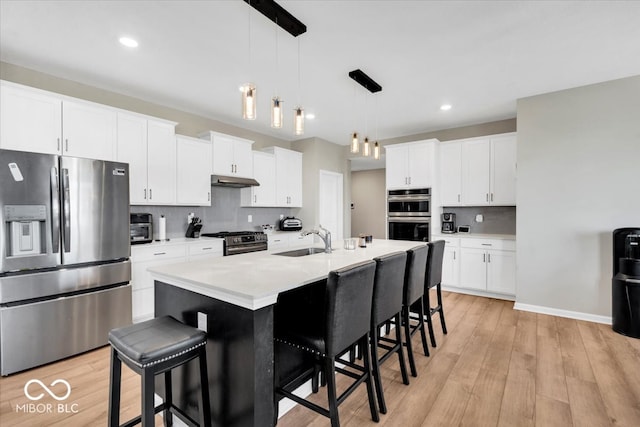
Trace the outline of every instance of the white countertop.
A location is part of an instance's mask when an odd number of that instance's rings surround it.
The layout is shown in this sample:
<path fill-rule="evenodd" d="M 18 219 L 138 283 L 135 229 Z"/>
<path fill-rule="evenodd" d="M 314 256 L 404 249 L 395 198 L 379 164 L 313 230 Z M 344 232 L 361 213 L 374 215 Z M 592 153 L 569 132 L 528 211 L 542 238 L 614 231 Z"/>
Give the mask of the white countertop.
<path fill-rule="evenodd" d="M 185 244 L 195 243 L 214 240 L 218 240 L 222 241 L 222 238 L 205 237 L 195 238 L 179 237 L 177 238 L 171 238 L 165 241 L 159 241 L 155 240 L 152 242 L 148 243 L 132 244 L 131 247 L 161 247 L 166 245 Z"/>
<path fill-rule="evenodd" d="M 195 261 L 150 267 L 151 278 L 188 290 L 252 310 L 256 310 L 276 303 L 279 293 L 326 278 L 330 271 L 396 251 L 403 251 L 421 244 L 420 242 L 375 239 L 367 247 L 354 250 L 346 250 L 342 248 L 335 248 L 331 254 L 322 253 L 298 257 L 279 256 L 273 254 L 296 248 L 278 249 L 230 256 L 209 260 Z"/>
<path fill-rule="evenodd" d="M 437 240 L 441 238 L 467 238 L 490 239 L 516 240 L 516 235 L 510 234 L 494 234 L 472 233 L 449 233 L 447 234 L 440 233 L 432 235 L 432 240 Z"/>

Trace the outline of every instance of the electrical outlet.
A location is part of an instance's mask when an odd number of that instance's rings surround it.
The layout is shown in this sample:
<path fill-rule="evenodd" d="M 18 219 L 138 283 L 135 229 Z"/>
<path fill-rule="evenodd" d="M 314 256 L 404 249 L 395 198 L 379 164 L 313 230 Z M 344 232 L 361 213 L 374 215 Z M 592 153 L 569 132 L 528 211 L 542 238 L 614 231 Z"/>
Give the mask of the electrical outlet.
<path fill-rule="evenodd" d="M 197 312 L 197 329 L 207 332 L 207 314 L 201 312 Z"/>
<path fill-rule="evenodd" d="M 252 215 L 248 215 L 248 220 L 246 220 L 250 223 L 252 223 Z"/>
<path fill-rule="evenodd" d="M 282 214 L 280 214 L 279 217 L 280 220 L 284 219 L 284 215 Z"/>
<path fill-rule="evenodd" d="M 483 221 L 483 215 L 481 214 L 477 214 L 475 218 L 475 221 L 478 223 L 482 223 Z"/>

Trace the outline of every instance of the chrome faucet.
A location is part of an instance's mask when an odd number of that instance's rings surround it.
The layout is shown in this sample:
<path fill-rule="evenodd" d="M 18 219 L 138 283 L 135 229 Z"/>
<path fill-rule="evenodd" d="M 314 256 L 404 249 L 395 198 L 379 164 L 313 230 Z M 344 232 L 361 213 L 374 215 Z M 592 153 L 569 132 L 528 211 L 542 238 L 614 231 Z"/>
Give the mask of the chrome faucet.
<path fill-rule="evenodd" d="M 326 229 L 319 225 L 317 230 L 315 229 L 301 232 L 301 236 L 306 236 L 311 234 L 315 234 L 319 236 L 323 241 L 325 245 L 325 253 L 332 253 L 331 233 Z M 324 235 L 319 233 L 322 231 Z"/>

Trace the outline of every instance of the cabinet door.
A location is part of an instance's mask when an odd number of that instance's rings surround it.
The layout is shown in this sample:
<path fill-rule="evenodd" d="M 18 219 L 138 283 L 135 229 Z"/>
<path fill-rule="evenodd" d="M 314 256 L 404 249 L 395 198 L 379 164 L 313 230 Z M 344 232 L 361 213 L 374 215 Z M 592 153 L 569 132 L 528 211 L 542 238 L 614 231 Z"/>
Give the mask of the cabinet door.
<path fill-rule="evenodd" d="M 175 159 L 176 153 L 175 148 L 176 144 L 175 133 L 175 128 L 173 125 L 161 122 L 156 122 L 149 120 L 147 133 L 148 139 L 147 151 L 148 165 L 148 203 L 153 204 L 171 204 L 175 203 L 176 183 L 176 163 Z"/>
<path fill-rule="evenodd" d="M 487 255 L 485 250 L 481 249 L 461 248 L 460 253 L 460 286 L 462 287 L 482 290 L 486 290 L 486 283 L 487 269 L 486 264 Z"/>
<path fill-rule="evenodd" d="M 233 153 L 234 175 L 241 177 L 246 177 L 250 178 L 253 177 L 253 168 L 252 143 L 248 141 L 235 141 L 233 149 Z"/>
<path fill-rule="evenodd" d="M 61 149 L 62 127 L 62 101 L 58 98 L 37 91 L 25 90 L 8 85 L 2 84 L 0 92 L 0 148 L 13 150 L 52 154 L 59 154 Z"/>
<path fill-rule="evenodd" d="M 287 248 L 289 245 L 289 240 L 287 236 L 280 234 L 276 235 L 270 234 L 268 237 L 268 250 L 278 250 Z"/>
<path fill-rule="evenodd" d="M 302 153 L 287 150 L 287 159 L 289 182 L 288 180 L 289 207 L 302 207 Z"/>
<path fill-rule="evenodd" d="M 459 286 L 459 249 L 454 247 L 453 248 L 445 247 L 443 260 L 442 273 L 442 285 Z"/>
<path fill-rule="evenodd" d="M 516 205 L 516 172 L 517 150 L 517 140 L 515 136 L 510 136 L 492 139 L 491 144 L 491 203 L 495 205 Z"/>
<path fill-rule="evenodd" d="M 147 119 L 138 116 L 125 114 L 119 112 L 117 115 L 117 161 L 129 163 L 130 204 L 134 205 L 139 204 L 145 204 L 147 195 Z"/>
<path fill-rule="evenodd" d="M 509 251 L 499 251 L 491 250 L 487 252 L 487 290 L 494 292 L 515 295 L 516 291 L 516 261 L 515 252 Z"/>
<path fill-rule="evenodd" d="M 63 155 L 86 158 L 112 161 L 116 159 L 116 133 L 117 113 L 113 110 L 92 105 L 64 100 L 63 105 Z"/>
<path fill-rule="evenodd" d="M 213 138 L 213 154 L 212 173 L 227 176 L 232 175 L 234 172 L 233 162 L 234 164 L 234 140 L 230 137 L 219 135 L 215 135 Z"/>
<path fill-rule="evenodd" d="M 275 206 L 276 202 L 276 160 L 274 155 L 255 151 L 253 154 L 253 177 L 257 180 L 260 185 L 255 187 L 242 188 L 242 206 Z"/>
<path fill-rule="evenodd" d="M 425 143 L 427 142 L 408 146 L 408 157 L 407 161 L 408 169 L 408 182 L 409 188 L 423 188 L 432 187 L 433 181 L 434 164 L 433 151 L 434 146 L 433 143 Z"/>
<path fill-rule="evenodd" d="M 461 204 L 462 178 L 462 145 L 459 143 L 445 143 L 440 146 L 440 186 L 441 204 L 444 206 L 457 206 Z"/>
<path fill-rule="evenodd" d="M 490 140 L 478 140 L 463 143 L 462 152 L 462 199 L 464 204 L 477 206 L 489 204 L 490 188 Z"/>
<path fill-rule="evenodd" d="M 399 189 L 408 187 L 408 151 L 407 147 L 385 147 L 386 159 L 386 185 L 387 189 Z"/>
<path fill-rule="evenodd" d="M 176 200 L 178 205 L 190 205 L 211 206 L 211 164 L 212 152 L 211 143 L 205 140 L 185 137 L 181 136 L 176 136 Z"/>

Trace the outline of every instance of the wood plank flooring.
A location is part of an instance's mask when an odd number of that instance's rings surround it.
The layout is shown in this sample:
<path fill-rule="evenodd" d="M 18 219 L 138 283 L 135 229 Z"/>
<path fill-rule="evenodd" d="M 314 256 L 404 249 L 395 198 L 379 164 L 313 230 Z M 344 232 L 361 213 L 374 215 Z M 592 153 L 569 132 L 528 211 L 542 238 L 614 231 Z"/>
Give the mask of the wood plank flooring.
<path fill-rule="evenodd" d="M 439 426 L 640 426 L 640 340 L 625 337 L 613 332 L 610 326 L 513 310 L 512 302 L 444 292 L 445 313 L 449 334 L 442 336 L 438 317 L 434 317 L 438 345 L 427 358 L 421 352 L 420 338 L 416 334 L 413 345 L 419 374 L 408 387 L 402 384 L 397 359 L 391 358 L 384 364 L 382 373 L 388 412 L 378 423 L 371 422 L 364 385 L 351 395 L 340 408 L 341 425 L 347 427 L 372 426 L 396 427 Z M 0 379 L 0 426 L 105 426 L 108 400 L 109 348 L 105 347 L 73 358 Z M 25 413 L 23 404 L 31 402 L 24 396 L 24 384 L 31 379 L 38 379 L 48 385 L 59 377 L 71 383 L 72 391 L 61 413 L 57 401 L 47 395 L 40 402 L 42 411 L 47 403 L 53 404 L 51 413 Z M 139 377 L 123 366 L 122 421 L 137 416 L 140 406 Z M 329 426 L 329 420 L 305 408 L 296 407 L 280 419 L 278 427 Z M 320 404 L 326 405 L 326 391 L 322 389 L 312 398 Z M 37 384 L 28 388 L 32 395 L 44 392 Z M 158 415 L 156 425 L 163 425 Z M 339 387 L 347 383 L 339 380 Z"/>

